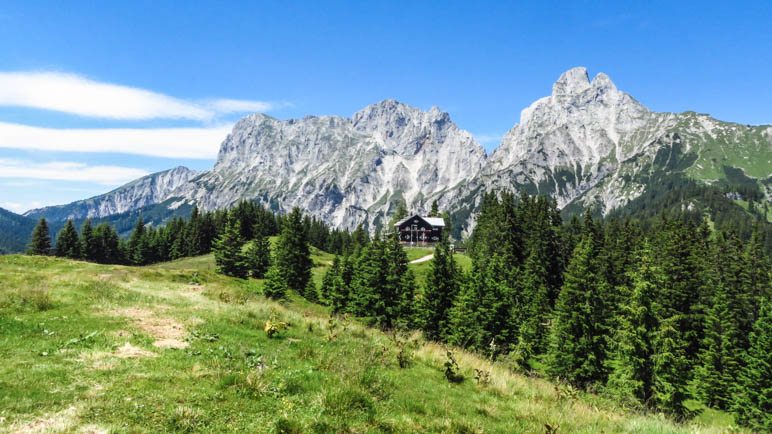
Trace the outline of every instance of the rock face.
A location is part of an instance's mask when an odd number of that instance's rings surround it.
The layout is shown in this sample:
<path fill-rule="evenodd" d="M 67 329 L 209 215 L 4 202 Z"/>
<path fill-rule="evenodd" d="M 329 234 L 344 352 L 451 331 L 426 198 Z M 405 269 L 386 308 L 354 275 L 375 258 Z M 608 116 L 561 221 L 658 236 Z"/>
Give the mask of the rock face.
<path fill-rule="evenodd" d="M 452 191 L 462 185 L 476 180 L 485 160 L 485 152 L 469 133 L 458 128 L 450 119 L 449 115 L 436 108 L 424 112 L 391 99 L 367 107 L 348 118 L 328 116 L 282 121 L 263 115 L 251 115 L 238 122 L 221 147 L 217 161 L 212 171 L 179 188 L 174 195 L 196 203 L 205 210 L 226 207 L 244 198 L 257 199 L 276 209 L 285 211 L 297 206 L 335 226 L 352 229 L 361 222 L 372 229 L 382 223 L 393 211 L 399 201 L 404 199 L 410 209 L 421 210 L 428 208 L 433 200 L 448 204 L 453 198 Z"/>
<path fill-rule="evenodd" d="M 772 140 L 764 133 L 769 127 L 752 127 L 718 121 L 708 116 L 689 112 L 679 114 L 651 112 L 629 95 L 617 89 L 608 76 L 602 73 L 590 80 L 585 68 L 579 67 L 565 72 L 553 86 L 551 95 L 538 100 L 522 111 L 520 122 L 505 135 L 500 146 L 489 158 L 480 178 L 486 189 L 524 189 L 529 192 L 553 195 L 561 208 L 570 204 L 600 206 L 605 213 L 625 204 L 645 191 L 649 175 L 655 171 L 680 171 L 693 178 L 709 182 L 725 178 L 726 167 L 742 168 L 745 174 L 763 180 L 769 176 L 772 165 Z M 750 162 L 756 158 L 762 159 L 762 166 Z M 660 158 L 665 153 L 667 158 Z"/>
<path fill-rule="evenodd" d="M 30 211 L 27 215 L 57 219 L 106 216 L 153 204 L 175 207 L 185 203 L 207 210 L 227 207 L 243 199 L 256 200 L 280 212 L 296 206 L 334 226 L 351 229 L 360 223 L 372 230 L 384 224 L 402 199 L 411 211 L 423 212 L 436 200 L 441 208 L 456 214 L 456 222 L 471 227 L 482 191 L 510 190 L 553 195 L 560 206 L 600 206 L 604 213 L 624 205 L 647 190 L 655 173 L 680 173 L 707 183 L 738 176 L 757 182 L 769 201 L 772 195 L 772 127 L 754 127 L 718 121 L 704 114 L 691 113 L 654 113 L 618 88 L 603 72 L 590 79 L 586 69 L 578 66 L 561 75 L 548 95 L 522 111 L 520 121 L 505 135 L 499 148 L 489 157 L 469 133 L 456 127 L 448 115 L 435 107 L 425 112 L 390 99 L 364 108 L 349 118 L 334 116 L 314 116 L 283 121 L 258 113 L 240 120 L 222 144 L 214 169 L 199 175 L 182 167 L 148 176 L 102 196 L 63 206 Z"/>
<path fill-rule="evenodd" d="M 138 179 L 105 194 L 65 205 L 47 207 L 28 211 L 23 215 L 34 218 L 44 217 L 52 221 L 59 221 L 69 219 L 99 218 L 134 210 L 146 206 L 162 202 L 170 193 L 196 176 L 198 173 L 182 166 L 152 174 Z"/>

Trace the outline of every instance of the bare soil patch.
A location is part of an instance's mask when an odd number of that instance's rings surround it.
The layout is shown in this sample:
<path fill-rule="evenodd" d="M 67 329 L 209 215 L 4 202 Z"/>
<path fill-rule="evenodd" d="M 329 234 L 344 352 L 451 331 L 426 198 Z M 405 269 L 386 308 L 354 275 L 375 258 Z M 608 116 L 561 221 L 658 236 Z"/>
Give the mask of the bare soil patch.
<path fill-rule="evenodd" d="M 132 307 L 128 308 L 119 309 L 109 312 L 112 314 L 129 318 L 141 330 L 156 339 L 153 345 L 159 348 L 172 348 L 179 349 L 188 347 L 189 343 L 184 340 L 187 335 L 185 327 L 182 323 L 172 318 L 163 316 L 158 313 L 145 309 Z"/>

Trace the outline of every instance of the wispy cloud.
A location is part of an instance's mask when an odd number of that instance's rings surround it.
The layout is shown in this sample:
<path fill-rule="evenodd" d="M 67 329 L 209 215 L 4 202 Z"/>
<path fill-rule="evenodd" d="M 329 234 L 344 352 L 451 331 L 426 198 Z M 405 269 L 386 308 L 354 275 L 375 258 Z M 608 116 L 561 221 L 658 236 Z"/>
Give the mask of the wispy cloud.
<path fill-rule="evenodd" d="M 96 183 L 108 186 L 117 186 L 148 174 L 146 170 L 118 166 L 102 165 L 89 165 L 81 163 L 60 161 L 45 162 L 43 163 L 24 160 L 6 159 L 0 159 L 0 178 L 14 178 L 65 181 L 88 182 Z"/>
<path fill-rule="evenodd" d="M 212 159 L 216 157 L 221 142 L 230 131 L 231 127 L 226 125 L 211 127 L 192 128 L 102 129 L 60 129 L 36 127 L 25 125 L 0 122 L 0 148 L 27 150 L 39 150 L 64 152 L 119 153 L 180 159 Z"/>
<path fill-rule="evenodd" d="M 12 211 L 12 212 L 20 214 L 28 210 L 38 208 L 44 205 L 40 201 L 33 201 L 24 203 L 20 202 L 6 201 L 8 202 L 0 202 L 0 208 L 3 208 Z"/>
<path fill-rule="evenodd" d="M 58 72 L 0 72 L 0 106 L 23 107 L 57 111 L 87 117 L 122 120 L 183 119 L 202 121 L 210 121 L 223 114 L 250 112 L 265 112 L 275 108 L 275 104 L 263 101 L 223 99 L 212 99 L 204 101 L 194 101 L 177 98 L 144 89 L 95 81 L 78 75 Z"/>

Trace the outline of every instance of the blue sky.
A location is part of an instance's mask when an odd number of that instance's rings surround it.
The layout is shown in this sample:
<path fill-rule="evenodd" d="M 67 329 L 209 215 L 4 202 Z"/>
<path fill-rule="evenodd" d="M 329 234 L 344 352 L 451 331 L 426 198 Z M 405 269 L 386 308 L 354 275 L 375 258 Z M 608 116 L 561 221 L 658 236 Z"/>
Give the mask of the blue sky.
<path fill-rule="evenodd" d="M 391 97 L 426 110 L 434 104 L 449 112 L 459 126 L 473 133 L 491 151 L 500 136 L 517 122 L 521 110 L 550 91 L 551 84 L 567 68 L 586 65 L 591 75 L 605 71 L 617 85 L 655 111 L 702 111 L 721 119 L 753 124 L 772 124 L 772 7 L 769 2 L 617 2 L 432 2 L 428 1 L 354 2 L 174 2 L 170 1 L 94 2 L 35 2 L 6 0 L 0 4 L 0 206 L 19 212 L 36 206 L 63 203 L 105 192 L 138 175 L 181 165 L 204 170 L 212 165 L 219 143 L 237 118 L 256 110 L 281 118 L 318 114 L 348 115 L 373 102 Z"/>

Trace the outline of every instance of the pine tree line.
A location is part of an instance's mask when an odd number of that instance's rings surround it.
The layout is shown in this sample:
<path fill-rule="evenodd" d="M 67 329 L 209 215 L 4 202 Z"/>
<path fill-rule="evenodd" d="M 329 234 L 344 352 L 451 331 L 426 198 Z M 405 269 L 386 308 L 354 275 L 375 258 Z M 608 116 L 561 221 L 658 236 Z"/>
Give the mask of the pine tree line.
<path fill-rule="evenodd" d="M 55 244 L 52 240 L 48 224 L 43 217 L 33 231 L 28 253 L 35 255 L 51 255 L 108 264 L 144 265 L 211 253 L 217 240 L 226 232 L 230 224 L 238 224 L 237 237 L 244 242 L 259 239 L 258 234 L 267 237 L 278 235 L 289 216 L 277 215 L 254 202 L 243 201 L 229 210 L 220 210 L 212 212 L 201 212 L 194 206 L 189 218 L 172 218 L 160 227 L 147 226 L 140 215 L 128 238 L 121 238 L 113 226 L 107 223 L 101 223 L 95 226 L 90 219 L 86 219 L 78 231 L 73 220 L 68 220 L 56 236 Z M 310 244 L 318 248 L 335 253 L 343 253 L 353 246 L 352 233 L 331 228 L 319 220 L 305 216 L 301 221 Z M 260 250 L 266 250 L 267 239 L 262 243 L 250 243 L 246 261 L 259 261 L 248 265 L 256 270 L 256 275 L 262 276 L 267 265 L 259 262 Z M 244 273 L 235 273 L 240 276 Z"/>
<path fill-rule="evenodd" d="M 630 406 L 666 412 L 678 418 L 689 415 L 684 401 L 696 397 L 708 406 L 736 412 L 739 422 L 760 430 L 770 430 L 770 379 L 772 375 L 769 302 L 772 289 L 769 258 L 765 255 L 765 227 L 757 226 L 747 243 L 731 232 L 716 232 L 704 221 L 687 214 L 664 215 L 645 223 L 622 219 L 597 220 L 589 213 L 564 223 L 553 199 L 542 197 L 487 194 L 483 199 L 477 225 L 469 241 L 472 270 L 465 273 L 457 267 L 446 240 L 437 244 L 425 285 L 416 289 L 410 271 L 403 268 L 398 243 L 387 237 L 357 243 L 351 253 L 336 258 L 323 281 L 319 297 L 335 311 L 361 317 L 380 327 L 409 327 L 421 329 L 427 338 L 456 345 L 494 357 L 503 357 L 515 369 L 543 375 L 585 390 L 605 393 Z"/>
<path fill-rule="evenodd" d="M 642 222 L 617 218 L 598 220 L 589 213 L 564 223 L 555 203 L 551 198 L 486 193 L 469 244 L 472 268 L 468 273 L 458 268 L 446 239 L 437 244 L 425 284 L 417 287 L 405 253 L 396 237 L 385 235 L 371 239 L 362 227 L 351 233 L 332 231 L 296 210 L 286 216 L 275 216 L 252 203 L 242 203 L 231 211 L 211 213 L 214 230 L 211 240 L 220 272 L 240 277 L 264 275 L 264 295 L 282 299 L 290 288 L 310 300 L 329 305 L 334 313 L 354 315 L 379 328 L 419 328 L 429 338 L 508 360 L 514 369 L 533 372 L 587 390 L 605 393 L 628 405 L 660 411 L 682 418 L 689 414 L 684 401 L 694 397 L 709 406 L 734 412 L 740 423 L 762 431 L 772 429 L 770 398 L 772 372 L 770 330 L 771 263 L 766 254 L 768 225 L 757 224 L 747 242 L 732 231 L 718 231 L 691 213 L 664 215 Z M 156 229 L 144 227 L 140 221 L 128 241 L 104 241 L 106 229 L 90 230 L 96 245 L 115 245 L 123 260 L 139 263 L 155 257 L 162 234 L 175 224 Z M 309 244 L 338 253 L 319 288 L 312 285 Z M 70 224 L 61 231 L 55 252 L 82 252 L 87 228 L 81 230 L 80 240 Z M 32 253 L 45 254 L 52 249 L 43 221 L 33 235 Z M 281 234 L 272 249 L 266 236 Z M 166 235 L 171 252 L 178 238 Z M 177 231 L 191 224 L 183 221 Z"/>

